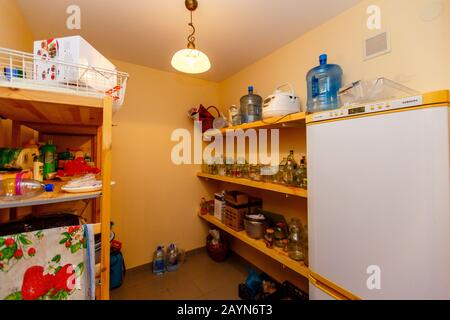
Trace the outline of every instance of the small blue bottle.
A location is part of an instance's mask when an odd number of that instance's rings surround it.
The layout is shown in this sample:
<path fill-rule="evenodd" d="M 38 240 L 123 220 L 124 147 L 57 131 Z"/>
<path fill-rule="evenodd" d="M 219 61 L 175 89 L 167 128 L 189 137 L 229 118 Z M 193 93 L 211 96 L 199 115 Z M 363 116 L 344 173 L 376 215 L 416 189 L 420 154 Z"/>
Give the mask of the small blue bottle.
<path fill-rule="evenodd" d="M 308 114 L 321 111 L 331 110 L 339 108 L 338 93 L 342 85 L 342 77 L 343 73 L 342 69 L 339 65 L 327 63 L 327 54 L 322 54 L 319 59 L 320 61 L 320 65 L 310 70 L 307 75 L 308 96 L 307 107 Z"/>
<path fill-rule="evenodd" d="M 162 275 L 166 271 L 165 262 L 165 254 L 164 250 L 162 246 L 158 246 L 156 251 L 154 252 L 153 259 L 153 273 L 156 275 Z"/>

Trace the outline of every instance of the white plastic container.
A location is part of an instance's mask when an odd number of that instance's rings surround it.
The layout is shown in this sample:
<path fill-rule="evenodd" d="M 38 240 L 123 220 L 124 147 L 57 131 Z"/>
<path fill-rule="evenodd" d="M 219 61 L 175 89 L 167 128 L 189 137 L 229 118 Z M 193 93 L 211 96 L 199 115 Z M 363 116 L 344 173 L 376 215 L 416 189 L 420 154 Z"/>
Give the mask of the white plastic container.
<path fill-rule="evenodd" d="M 225 211 L 226 203 L 224 199 L 224 194 L 222 193 L 217 193 L 216 195 L 215 193 L 214 208 L 214 217 L 221 221 L 222 219 L 222 217 Z"/>
<path fill-rule="evenodd" d="M 295 93 L 292 85 L 288 83 L 280 85 L 273 94 L 266 98 L 263 103 L 263 118 L 265 119 L 273 117 L 285 116 L 286 115 L 301 112 L 301 106 L 300 99 Z M 289 85 L 290 91 L 282 91 L 279 89 Z"/>
<path fill-rule="evenodd" d="M 117 84 L 117 74 L 111 73 L 111 71 L 115 71 L 116 67 L 85 40 L 80 36 L 70 36 L 72 37 L 56 38 L 34 41 L 34 54 L 40 58 L 36 58 L 34 62 L 35 69 L 34 73 L 36 80 L 46 81 L 67 84 L 65 85 L 83 86 L 104 92 L 114 88 Z M 100 72 L 88 72 L 76 66 L 72 66 L 69 64 L 86 65 Z M 61 61 L 68 64 L 63 65 L 56 62 Z M 102 69 L 110 72 L 101 73 Z"/>

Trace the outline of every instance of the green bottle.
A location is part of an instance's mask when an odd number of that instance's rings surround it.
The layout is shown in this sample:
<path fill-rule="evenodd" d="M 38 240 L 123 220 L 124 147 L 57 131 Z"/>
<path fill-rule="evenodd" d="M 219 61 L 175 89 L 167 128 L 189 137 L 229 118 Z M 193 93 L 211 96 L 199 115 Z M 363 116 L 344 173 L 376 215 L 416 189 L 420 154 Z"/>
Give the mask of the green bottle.
<path fill-rule="evenodd" d="M 43 163 L 44 163 L 43 167 L 44 179 L 46 179 L 47 175 L 47 174 L 51 173 L 56 172 L 56 165 L 57 161 L 56 156 L 56 146 L 54 145 L 53 144 L 52 140 L 49 140 L 46 145 L 45 145 L 41 148 L 41 152 L 43 157 Z"/>

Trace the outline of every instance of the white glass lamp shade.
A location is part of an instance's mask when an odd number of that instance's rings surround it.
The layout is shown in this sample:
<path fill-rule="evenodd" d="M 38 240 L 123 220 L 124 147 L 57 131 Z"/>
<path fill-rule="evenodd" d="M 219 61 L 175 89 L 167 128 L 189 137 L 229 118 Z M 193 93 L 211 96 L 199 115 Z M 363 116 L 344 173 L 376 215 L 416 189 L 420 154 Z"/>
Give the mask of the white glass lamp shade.
<path fill-rule="evenodd" d="M 172 59 L 171 63 L 174 68 L 179 71 L 186 73 L 196 74 L 203 73 L 207 71 L 211 68 L 211 64 L 207 55 L 200 51 L 195 49 L 184 49 L 175 53 Z"/>

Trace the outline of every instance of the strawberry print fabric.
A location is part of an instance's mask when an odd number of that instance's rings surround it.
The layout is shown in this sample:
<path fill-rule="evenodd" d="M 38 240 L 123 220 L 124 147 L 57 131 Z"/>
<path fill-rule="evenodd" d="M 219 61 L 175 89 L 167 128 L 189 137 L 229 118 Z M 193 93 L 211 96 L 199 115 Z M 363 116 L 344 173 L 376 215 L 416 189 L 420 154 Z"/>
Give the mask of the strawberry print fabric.
<path fill-rule="evenodd" d="M 92 255 L 94 251 L 92 229 L 85 226 L 71 226 L 0 237 L 0 300 L 91 300 L 95 295 L 92 280 L 93 276 L 89 273 L 94 269 L 91 265 L 95 259 Z"/>

